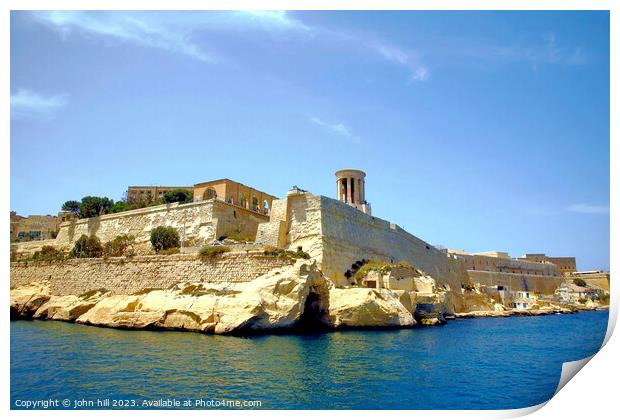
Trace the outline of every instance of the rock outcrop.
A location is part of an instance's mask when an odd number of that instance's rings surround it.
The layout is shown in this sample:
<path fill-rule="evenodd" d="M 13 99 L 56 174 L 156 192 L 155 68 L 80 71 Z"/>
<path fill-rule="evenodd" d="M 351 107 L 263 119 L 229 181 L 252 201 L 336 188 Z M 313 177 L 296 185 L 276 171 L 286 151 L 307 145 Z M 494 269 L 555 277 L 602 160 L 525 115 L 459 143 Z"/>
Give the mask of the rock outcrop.
<path fill-rule="evenodd" d="M 408 327 L 416 324 L 412 314 L 400 301 L 397 294 L 392 291 L 384 289 L 354 288 L 331 289 L 329 295 L 329 325 L 334 328 L 359 327 Z"/>
<path fill-rule="evenodd" d="M 179 284 L 167 290 L 146 290 L 130 295 L 113 295 L 103 290 L 97 290 L 78 296 L 52 296 L 44 285 L 31 285 L 11 290 L 11 318 L 34 318 L 62 320 L 107 327 L 134 329 L 153 328 L 178 329 L 226 334 L 288 328 L 294 327 L 300 320 L 305 309 L 308 296 L 326 296 L 329 285 L 314 263 L 299 262 L 280 270 L 275 270 L 248 283 L 209 283 Z M 321 310 L 321 305 L 315 302 L 309 310 Z M 316 318 L 321 320 L 321 313 Z"/>

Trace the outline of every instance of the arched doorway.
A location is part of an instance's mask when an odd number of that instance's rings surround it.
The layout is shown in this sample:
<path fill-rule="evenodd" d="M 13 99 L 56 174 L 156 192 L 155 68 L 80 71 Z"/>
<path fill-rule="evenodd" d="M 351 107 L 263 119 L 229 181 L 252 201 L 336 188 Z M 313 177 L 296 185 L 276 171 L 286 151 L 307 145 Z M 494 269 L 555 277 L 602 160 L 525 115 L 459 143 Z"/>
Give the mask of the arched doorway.
<path fill-rule="evenodd" d="M 215 190 L 211 188 L 208 188 L 204 191 L 203 196 L 203 200 L 208 200 L 217 198 L 217 194 Z"/>

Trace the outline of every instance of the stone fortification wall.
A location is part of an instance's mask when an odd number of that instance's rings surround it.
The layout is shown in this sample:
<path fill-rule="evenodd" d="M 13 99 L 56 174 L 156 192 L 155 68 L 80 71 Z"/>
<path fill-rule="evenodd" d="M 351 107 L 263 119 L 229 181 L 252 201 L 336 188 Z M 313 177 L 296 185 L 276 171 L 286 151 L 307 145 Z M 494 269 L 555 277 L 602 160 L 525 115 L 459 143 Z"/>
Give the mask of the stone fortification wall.
<path fill-rule="evenodd" d="M 171 226 L 177 229 L 182 237 L 199 245 L 208 243 L 222 236 L 238 230 L 243 235 L 254 239 L 259 223 L 267 221 L 268 217 L 241 207 L 217 200 L 209 200 L 201 202 L 182 204 L 175 203 L 171 204 L 151 207 L 85 219 L 74 220 L 61 224 L 56 240 L 12 244 L 12 248 L 19 253 L 31 253 L 39 249 L 43 245 L 50 245 L 67 249 L 82 235 L 95 235 L 103 242 L 110 241 L 119 235 L 128 234 L 135 236 L 137 252 L 142 254 L 150 252 L 150 231 L 157 226 Z"/>
<path fill-rule="evenodd" d="M 339 201 L 321 196 L 321 234 L 323 245 L 322 266 L 326 275 L 339 284 L 347 284 L 345 273 L 355 261 L 366 259 L 376 259 L 396 263 L 402 261 L 410 263 L 435 278 L 440 285 L 449 285 L 451 290 L 460 292 L 462 283 L 467 282 L 467 274 L 461 262 L 448 258 L 446 254 L 394 224 L 379 218 L 370 216 Z"/>
<path fill-rule="evenodd" d="M 338 285 L 349 285 L 344 273 L 357 261 L 364 259 L 376 259 L 394 263 L 405 261 L 421 269 L 438 280 L 439 284 L 449 284 L 451 289 L 460 293 L 462 283 L 467 281 L 467 275 L 460 261 L 448 258 L 445 254 L 399 227 L 379 218 L 370 216 L 340 201 L 321 196 L 315 196 L 309 193 L 292 193 L 283 200 L 274 201 L 274 209 L 278 207 L 278 213 L 272 213 L 270 225 L 259 226 L 259 238 L 263 230 L 266 244 L 276 246 L 276 239 L 285 234 L 283 247 L 293 250 L 300 246 L 316 260 L 324 274 Z M 282 221 L 281 230 L 276 236 L 274 227 L 275 221 Z"/>
<path fill-rule="evenodd" d="M 523 291 L 528 290 L 536 293 L 549 294 L 553 294 L 555 290 L 566 278 L 561 276 L 522 275 L 524 274 L 503 273 L 486 271 L 468 270 L 468 274 L 471 281 L 486 286 L 495 286 L 499 285 L 508 286 L 511 291 Z"/>
<path fill-rule="evenodd" d="M 159 288 L 166 289 L 180 282 L 231 283 L 250 281 L 274 269 L 283 267 L 291 264 L 290 260 L 266 255 L 261 251 L 244 251 L 227 253 L 218 257 L 202 260 L 197 255 L 137 256 L 132 258 L 86 259 L 76 259 L 59 262 L 11 262 L 10 284 L 12 288 L 36 282 L 49 284 L 53 295 L 78 295 L 94 289 L 106 289 L 116 294 L 128 294 L 151 288 Z"/>

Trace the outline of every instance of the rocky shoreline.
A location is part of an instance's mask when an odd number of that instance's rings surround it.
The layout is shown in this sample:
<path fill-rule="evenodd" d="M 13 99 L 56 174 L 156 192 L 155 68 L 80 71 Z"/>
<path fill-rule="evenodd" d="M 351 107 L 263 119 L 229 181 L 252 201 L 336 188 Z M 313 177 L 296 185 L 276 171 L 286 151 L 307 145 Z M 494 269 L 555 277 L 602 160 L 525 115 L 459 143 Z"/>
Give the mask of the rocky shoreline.
<path fill-rule="evenodd" d="M 413 293 L 383 289 L 357 288 L 335 288 L 332 283 L 326 280 L 313 262 L 300 261 L 290 266 L 272 271 L 250 282 L 240 283 L 180 283 L 168 289 L 146 289 L 130 295 L 118 295 L 102 289 L 93 290 L 78 296 L 72 295 L 57 296 L 51 293 L 49 286 L 43 283 L 32 284 L 11 289 L 10 319 L 39 319 L 56 320 L 110 328 L 180 330 L 216 334 L 257 334 L 304 330 L 375 329 L 387 329 L 442 325 L 452 319 L 486 317 L 530 316 L 575 313 L 578 309 L 555 307 L 525 310 L 507 310 L 499 305 L 493 305 L 486 297 L 476 294 L 464 296 L 442 293 L 424 296 Z"/>

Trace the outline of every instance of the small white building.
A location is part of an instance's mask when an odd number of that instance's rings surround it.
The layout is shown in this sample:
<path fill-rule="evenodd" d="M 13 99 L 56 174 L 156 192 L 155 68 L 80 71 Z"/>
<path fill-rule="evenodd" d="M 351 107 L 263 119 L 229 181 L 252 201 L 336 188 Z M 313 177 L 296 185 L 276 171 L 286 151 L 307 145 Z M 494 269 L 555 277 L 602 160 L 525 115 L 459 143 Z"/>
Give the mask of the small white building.
<path fill-rule="evenodd" d="M 510 306 L 515 309 L 530 309 L 533 305 L 537 303 L 537 296 L 533 293 L 529 291 L 515 291 L 512 295 L 512 302 Z"/>

